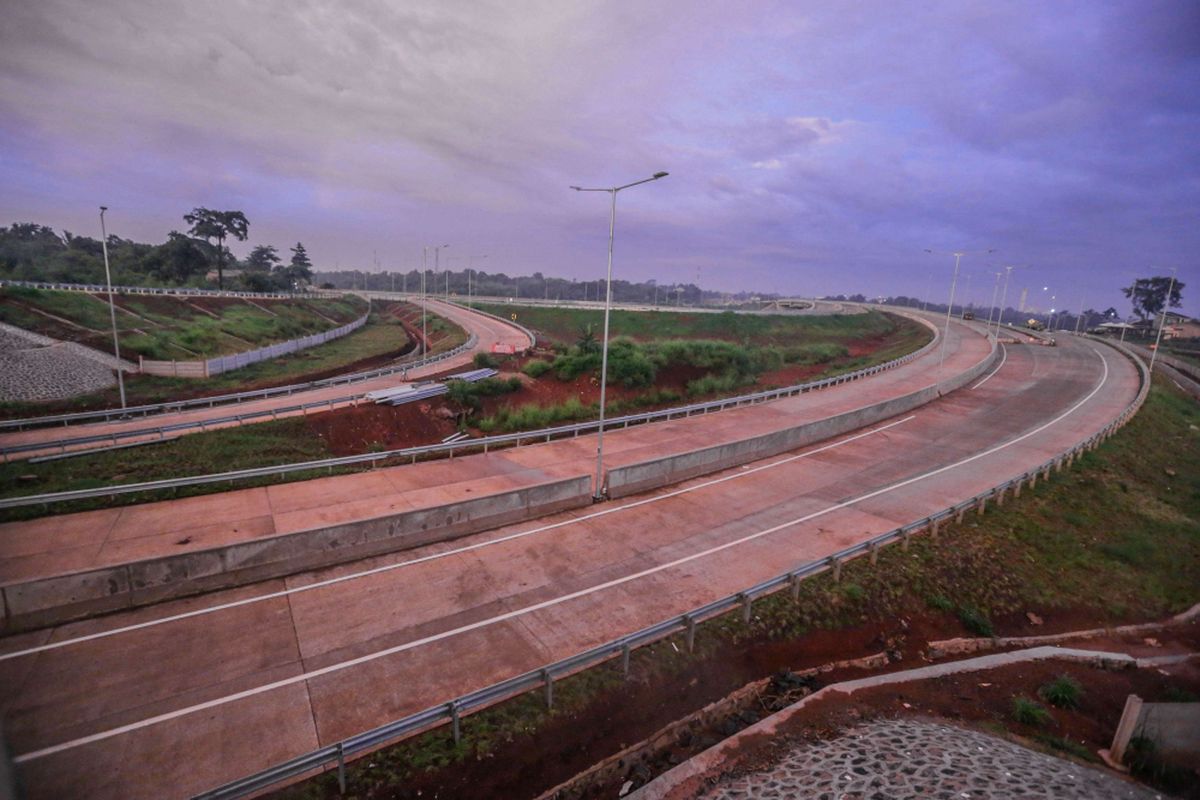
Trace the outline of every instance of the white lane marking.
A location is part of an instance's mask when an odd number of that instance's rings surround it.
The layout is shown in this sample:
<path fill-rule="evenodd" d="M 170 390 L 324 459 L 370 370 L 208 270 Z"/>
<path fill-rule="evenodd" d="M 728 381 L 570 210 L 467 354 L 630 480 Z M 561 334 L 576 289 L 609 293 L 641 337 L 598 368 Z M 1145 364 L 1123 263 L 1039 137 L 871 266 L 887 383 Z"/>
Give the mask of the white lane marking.
<path fill-rule="evenodd" d="M 19 764 L 120 735 L 336 672 L 538 611 L 617 586 L 723 551 L 912 484 L 988 456 L 1038 434 L 1073 413 L 1098 393 L 1108 379 L 1108 361 L 1093 347 L 1104 368 L 1100 381 L 1086 397 L 1052 420 L 1020 436 L 969 457 L 928 472 L 740 538 L 669 562 L 564 595 L 479 621 L 267 684 L 179 709 L 125 725 L 14 757 L 13 762 Z"/>
<path fill-rule="evenodd" d="M 1002 354 L 1003 354 L 1000 364 L 990 373 L 972 387 L 972 390 L 977 389 L 993 377 L 1004 365 L 1007 359 L 1007 350 L 1004 344 L 1001 343 Z"/>
<path fill-rule="evenodd" d="M 182 620 L 329 586 L 431 561 L 478 550 L 483 548 L 572 525 L 668 499 L 780 466 L 830 450 L 889 429 L 913 419 L 915 414 L 904 418 L 802 453 L 691 486 L 573 518 L 450 550 L 308 584 L 135 624 L 62 640 L 0 655 L 0 661 L 12 659 Z"/>

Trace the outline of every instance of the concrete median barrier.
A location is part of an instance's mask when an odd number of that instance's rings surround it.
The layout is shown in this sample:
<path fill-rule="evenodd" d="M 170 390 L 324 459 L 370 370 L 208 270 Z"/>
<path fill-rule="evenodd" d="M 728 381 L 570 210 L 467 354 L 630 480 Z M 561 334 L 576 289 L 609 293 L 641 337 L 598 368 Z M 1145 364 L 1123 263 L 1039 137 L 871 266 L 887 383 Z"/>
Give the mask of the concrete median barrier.
<path fill-rule="evenodd" d="M 993 367 L 1000 355 L 994 341 L 991 350 L 985 358 L 962 373 L 908 394 L 830 417 L 769 433 L 681 454 L 639 462 L 607 471 L 605 481 L 608 498 L 618 498 L 669 485 L 800 448 L 871 425 L 921 406 L 969 383 Z"/>
<path fill-rule="evenodd" d="M 202 550 L 0 586 L 4 615 L 1 628 L 6 632 L 26 630 L 113 611 L 246 584 L 451 539 L 589 504 L 591 500 L 591 476 L 581 475 L 452 503 L 336 525 L 245 541 Z"/>

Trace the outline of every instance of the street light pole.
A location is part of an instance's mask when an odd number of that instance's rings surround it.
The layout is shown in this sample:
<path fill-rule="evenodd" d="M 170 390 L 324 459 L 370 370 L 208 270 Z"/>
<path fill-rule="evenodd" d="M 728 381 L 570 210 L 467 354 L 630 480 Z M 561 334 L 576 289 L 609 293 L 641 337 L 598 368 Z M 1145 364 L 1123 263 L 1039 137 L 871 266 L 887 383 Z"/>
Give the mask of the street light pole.
<path fill-rule="evenodd" d="M 422 358 L 427 354 L 427 302 L 426 291 L 427 263 L 427 254 L 428 246 L 423 246 L 423 252 L 421 282 L 422 308 Z"/>
<path fill-rule="evenodd" d="M 943 338 L 940 350 L 938 371 L 939 379 L 944 361 L 946 342 L 948 335 L 948 329 L 954 300 L 960 261 L 964 252 L 954 252 L 955 264 L 947 313 L 944 325 Z"/>
<path fill-rule="evenodd" d="M 1006 298 L 1012 271 L 1015 265 L 1005 267 L 1006 273 L 1004 287 L 1002 294 L 999 310 L 997 317 L 996 336 L 998 338 L 1000 327 L 1001 329 L 1003 312 L 1005 308 Z"/>
<path fill-rule="evenodd" d="M 607 362 L 608 358 L 610 318 L 612 291 L 612 266 L 615 231 L 615 217 L 617 193 L 624 189 L 658 180 L 669 175 L 664 171 L 654 173 L 651 177 L 620 186 L 608 188 L 585 188 L 577 186 L 569 187 L 580 192 L 609 192 L 611 197 L 610 218 L 610 231 L 606 278 L 606 291 L 603 336 L 599 414 L 594 501 L 603 499 L 603 441 L 606 395 Z"/>
<path fill-rule="evenodd" d="M 117 330 L 115 319 L 115 311 L 111 276 L 107 246 L 107 239 L 105 219 L 104 215 L 107 210 L 106 206 L 100 206 L 100 220 L 102 228 L 102 246 L 105 268 L 114 350 L 116 371 L 122 410 L 127 408 Z"/>
<path fill-rule="evenodd" d="M 1153 369 L 1165 324 L 1165 317 L 1170 304 L 1174 285 L 1177 272 L 1177 268 L 1172 267 L 1172 275 L 1167 294 L 1165 296 L 1160 325 L 1156 337 L 1149 368 L 1149 373 L 1152 381 L 1153 373 Z"/>
<path fill-rule="evenodd" d="M 996 277 L 993 293 L 991 300 L 991 304 L 989 308 L 989 315 L 987 323 L 985 327 L 985 332 L 990 331 L 992 316 L 996 311 L 995 304 L 996 298 L 999 288 L 1000 278 L 1002 274 L 1000 271 L 994 273 Z"/>

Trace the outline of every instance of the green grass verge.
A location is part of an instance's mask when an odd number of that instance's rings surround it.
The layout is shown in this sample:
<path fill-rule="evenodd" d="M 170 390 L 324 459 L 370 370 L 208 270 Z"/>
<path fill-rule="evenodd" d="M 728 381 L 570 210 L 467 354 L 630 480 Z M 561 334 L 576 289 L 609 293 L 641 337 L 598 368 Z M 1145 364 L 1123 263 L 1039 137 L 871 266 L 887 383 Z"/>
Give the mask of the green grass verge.
<path fill-rule="evenodd" d="M 143 375 L 126 376 L 127 403 L 131 405 L 159 403 L 189 397 L 222 394 L 306 381 L 317 375 L 325 376 L 346 370 L 352 364 L 398 352 L 407 345 L 408 339 L 399 321 L 390 314 L 374 311 L 365 326 L 356 331 L 326 344 L 258 363 L 206 379 L 190 379 Z M 107 390 L 54 403 L 0 403 L 0 418 L 13 418 L 119 407 L 118 391 L 115 386 Z M 450 335 L 465 338 L 465 334 L 455 326 Z"/>
<path fill-rule="evenodd" d="M 797 601 L 782 593 L 757 601 L 749 626 L 734 614 L 700 625 L 694 654 L 687 654 L 679 637 L 633 652 L 632 669 L 638 679 L 674 692 L 709 660 L 746 657 L 751 648 L 799 638 L 814 630 L 833 630 L 933 613 L 952 621 L 955 608 L 971 608 L 994 619 L 1025 610 L 1088 612 L 1099 622 L 1157 619 L 1200 601 L 1200 411 L 1195 403 L 1159 382 L 1144 408 L 1126 428 L 1064 473 L 981 517 L 943 528 L 939 538 L 915 537 L 907 551 L 895 545 L 881 550 L 875 567 L 863 558 L 845 564 L 840 585 L 827 573 L 802 583 Z M 349 765 L 347 798 L 377 797 L 417 775 L 494 757 L 497 750 L 533 733 L 552 718 L 609 713 L 594 704 L 611 701 L 611 690 L 622 682 L 611 663 L 555 682 L 555 710 L 547 712 L 537 691 L 463 719 L 461 742 L 455 746 L 444 727 L 409 739 Z M 336 796 L 336 776 L 326 775 L 278 792 L 280 798 L 309 800 Z M 1079 749 L 1057 739 L 1051 745 L 1073 753 Z"/>
<path fill-rule="evenodd" d="M 613 310 L 610 316 L 610 334 L 640 341 L 657 341 L 676 338 L 703 339 L 719 339 L 749 346 L 793 347 L 808 341 L 833 342 L 885 334 L 894 328 L 896 318 L 874 311 L 861 314 L 800 316 L 723 313 L 652 312 Z M 507 320 L 515 314 L 519 323 L 538 332 L 540 340 L 547 344 L 563 346 L 575 343 L 581 331 L 591 327 L 598 338 L 603 330 L 603 311 L 590 309 L 474 304 L 478 308 Z"/>
<path fill-rule="evenodd" d="M 367 309 L 366 302 L 356 297 L 273 300 L 223 299 L 206 313 L 197 306 L 205 297 L 193 302 L 181 297 L 121 295 L 115 317 L 123 355 L 134 361 L 139 355 L 148 359 L 183 360 L 231 354 L 332 329 L 360 317 Z M 105 298 L 80 292 L 43 290 L 18 287 L 0 288 L 0 320 L 58 338 L 64 333 L 63 323 L 52 321 L 30 309 L 36 309 L 87 329 L 73 333 L 74 341 L 85 337 L 89 345 L 109 350 L 107 335 L 111 329 L 110 312 Z"/>

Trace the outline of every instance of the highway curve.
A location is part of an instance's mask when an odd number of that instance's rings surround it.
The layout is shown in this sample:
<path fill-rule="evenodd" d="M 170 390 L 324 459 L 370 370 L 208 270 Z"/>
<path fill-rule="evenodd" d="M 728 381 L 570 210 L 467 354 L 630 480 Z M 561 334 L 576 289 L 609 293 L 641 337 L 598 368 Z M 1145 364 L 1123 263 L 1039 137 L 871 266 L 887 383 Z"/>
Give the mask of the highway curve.
<path fill-rule="evenodd" d="M 63 427 L 45 427 L 0 434 L 0 448 L 35 443 L 46 443 L 47 449 L 21 453 L 22 458 L 61 451 L 54 442 L 70 438 L 145 430 L 149 431 L 163 425 L 221 419 L 236 414 L 248 415 L 258 412 L 345 397 L 351 394 L 362 395 L 372 390 L 395 386 L 402 382 L 400 375 L 390 375 L 350 385 L 334 385 L 230 405 L 197 408 L 124 420 Z M 453 358 L 409 370 L 408 379 L 418 379 L 470 364 L 477 352 L 489 352 L 494 344 L 513 345 L 518 351 L 532 346 L 528 336 L 519 328 L 506 322 L 457 305 L 431 299 L 428 306 L 431 311 L 459 325 L 478 338 L 476 347 Z M 156 433 L 148 433 L 145 437 L 134 436 L 123 439 L 123 444 L 157 438 Z M 208 429 L 244 424 L 233 421 L 208 425 Z M 246 420 L 245 424 L 273 419 L 267 416 Z M 96 447 L 94 443 L 65 448 L 69 450 Z M 196 433 L 201 428 L 180 430 L 175 433 Z M 278 417 L 298 415 L 304 412 L 294 411 Z"/>
<path fill-rule="evenodd" d="M 15 636 L 0 641 L 0 703 L 5 734 L 30 798 L 80 797 L 119 798 L 187 796 L 423 708 L 578 652 L 933 513 L 1027 470 L 1100 430 L 1133 401 L 1140 375 L 1128 358 L 1103 344 L 1063 336 L 1057 348 L 1007 344 L 1001 366 L 962 389 L 902 416 L 809 448 L 643 495 L 386 557 Z M 212 611 L 159 624 L 155 620 L 207 609 Z M 632 429 L 612 433 L 612 440 L 642 435 Z M 695 417 L 672 424 L 704 426 L 706 418 Z M 801 406 L 819 394 L 779 401 Z"/>

